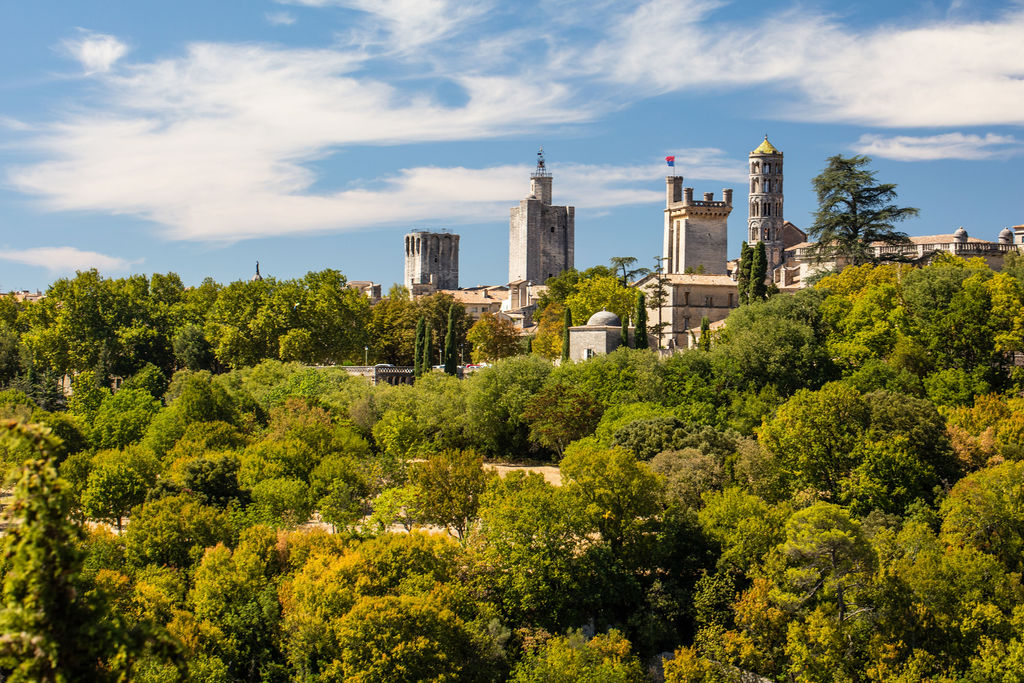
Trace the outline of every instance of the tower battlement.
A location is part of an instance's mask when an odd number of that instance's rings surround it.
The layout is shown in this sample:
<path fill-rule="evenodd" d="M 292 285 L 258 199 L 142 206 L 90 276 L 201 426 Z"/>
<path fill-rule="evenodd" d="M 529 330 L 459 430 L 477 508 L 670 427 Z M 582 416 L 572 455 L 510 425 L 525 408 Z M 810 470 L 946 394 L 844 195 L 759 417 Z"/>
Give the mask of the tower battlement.
<path fill-rule="evenodd" d="M 732 209 L 733 190 L 727 188 L 722 191 L 722 199 L 716 201 L 712 192 L 703 193 L 703 199 L 694 199 L 694 188 L 683 186 L 683 176 L 666 176 L 666 194 L 664 256 L 666 273 L 684 273 L 691 269 L 700 269 L 706 273 L 724 273 L 727 256 L 727 221 Z"/>

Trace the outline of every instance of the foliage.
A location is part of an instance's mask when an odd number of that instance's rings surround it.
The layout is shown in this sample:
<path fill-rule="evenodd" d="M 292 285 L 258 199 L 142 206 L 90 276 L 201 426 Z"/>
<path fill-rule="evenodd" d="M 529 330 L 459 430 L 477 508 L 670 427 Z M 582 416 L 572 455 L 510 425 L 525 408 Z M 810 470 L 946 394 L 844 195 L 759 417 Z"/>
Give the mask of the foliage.
<path fill-rule="evenodd" d="M 474 363 L 492 362 L 521 353 L 522 349 L 520 331 L 510 319 L 485 311 L 469 331 L 466 338 L 473 345 L 471 356 Z"/>
<path fill-rule="evenodd" d="M 611 683 L 641 683 L 645 678 L 642 667 L 630 650 L 630 643 L 617 631 L 613 630 L 605 634 L 599 634 L 588 640 L 580 631 L 569 631 L 567 635 L 554 637 L 527 655 L 514 670 L 511 680 L 516 683 L 567 683 L 579 681 L 601 681 Z"/>

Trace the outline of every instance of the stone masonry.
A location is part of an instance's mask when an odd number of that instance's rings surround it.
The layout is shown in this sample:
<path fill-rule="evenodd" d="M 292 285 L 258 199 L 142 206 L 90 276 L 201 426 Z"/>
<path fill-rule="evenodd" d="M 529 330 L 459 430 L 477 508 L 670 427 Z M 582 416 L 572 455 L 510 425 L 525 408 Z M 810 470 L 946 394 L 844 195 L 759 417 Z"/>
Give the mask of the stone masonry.
<path fill-rule="evenodd" d="M 511 208 L 509 254 L 509 282 L 525 281 L 538 285 L 568 269 L 574 267 L 574 206 L 552 206 L 552 176 L 546 169 L 542 150 L 538 154 L 538 165 L 531 177 L 531 191 L 529 196 L 519 202 L 519 206 Z"/>
<path fill-rule="evenodd" d="M 404 284 L 413 294 L 421 288 L 416 285 L 431 285 L 434 290 L 443 289 L 458 289 L 459 271 L 459 235 L 450 233 L 439 233 L 423 231 L 405 234 L 405 271 Z"/>
<path fill-rule="evenodd" d="M 726 274 L 727 248 L 727 221 L 732 209 L 733 189 L 724 189 L 722 201 L 715 201 L 712 193 L 705 193 L 702 200 L 693 200 L 693 188 L 683 188 L 683 176 L 668 176 L 664 232 L 664 271 L 668 274 L 692 272 L 702 272 L 708 274 Z"/>
<path fill-rule="evenodd" d="M 759 242 L 765 242 L 768 271 L 770 275 L 783 263 L 785 249 L 784 238 L 783 167 L 783 153 L 774 147 L 766 137 L 759 147 L 749 154 L 749 174 L 750 182 L 748 230 L 747 242 L 751 245 L 755 245 Z"/>

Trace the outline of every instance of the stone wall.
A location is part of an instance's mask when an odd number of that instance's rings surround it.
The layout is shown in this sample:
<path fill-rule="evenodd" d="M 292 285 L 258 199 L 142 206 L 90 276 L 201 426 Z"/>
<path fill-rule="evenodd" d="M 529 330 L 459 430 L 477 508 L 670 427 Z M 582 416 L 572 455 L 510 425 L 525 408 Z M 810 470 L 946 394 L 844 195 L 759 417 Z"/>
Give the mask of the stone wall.
<path fill-rule="evenodd" d="M 531 180 L 531 195 L 510 210 L 509 273 L 509 282 L 528 281 L 538 285 L 568 269 L 574 267 L 574 207 L 551 205 L 551 176 L 534 176 Z"/>
<path fill-rule="evenodd" d="M 459 235 L 450 233 L 438 233 L 422 231 L 410 233 L 405 236 L 405 271 L 404 284 L 412 292 L 417 285 L 432 285 L 434 289 L 458 289 L 459 271 Z"/>

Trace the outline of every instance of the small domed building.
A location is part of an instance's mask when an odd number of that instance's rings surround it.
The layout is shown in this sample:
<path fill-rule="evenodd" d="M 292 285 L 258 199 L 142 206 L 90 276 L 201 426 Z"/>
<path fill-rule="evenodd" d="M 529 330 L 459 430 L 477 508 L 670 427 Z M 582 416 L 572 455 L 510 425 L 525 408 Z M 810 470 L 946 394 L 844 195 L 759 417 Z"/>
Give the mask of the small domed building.
<path fill-rule="evenodd" d="M 601 310 L 591 316 L 585 325 L 569 327 L 570 348 L 569 353 L 570 359 L 574 361 L 586 360 L 596 355 L 609 353 L 623 344 L 621 319 L 615 314 L 605 310 Z M 634 334 L 634 330 L 631 326 L 628 330 L 629 337 L 627 341 L 631 347 Z"/>

